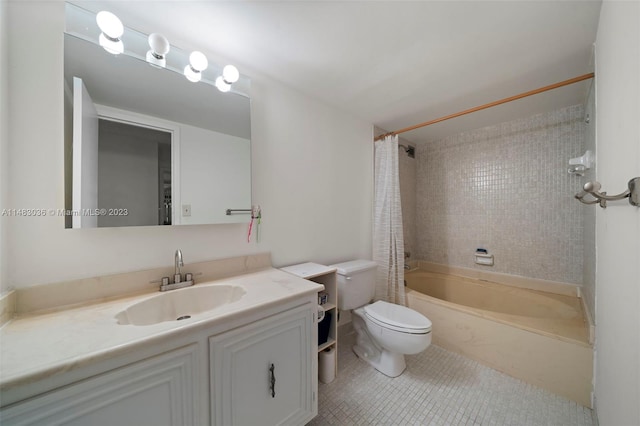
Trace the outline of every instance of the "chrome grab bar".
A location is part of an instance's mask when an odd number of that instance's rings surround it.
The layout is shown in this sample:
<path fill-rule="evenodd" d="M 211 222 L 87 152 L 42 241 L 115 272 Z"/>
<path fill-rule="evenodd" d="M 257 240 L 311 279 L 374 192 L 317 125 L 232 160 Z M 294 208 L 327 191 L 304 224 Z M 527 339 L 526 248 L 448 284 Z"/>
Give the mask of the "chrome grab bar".
<path fill-rule="evenodd" d="M 606 192 L 600 192 L 601 185 L 598 181 L 587 182 L 581 191 L 573 196 L 582 203 L 587 204 L 594 204 L 598 203 L 602 208 L 606 208 L 606 201 L 614 201 L 629 198 L 629 204 L 638 207 L 640 206 L 640 177 L 634 177 L 628 183 L 628 189 L 621 194 L 613 195 L 607 195 Z M 591 194 L 595 199 L 593 200 L 585 200 L 584 197 Z"/>
<path fill-rule="evenodd" d="M 252 213 L 253 209 L 226 209 L 226 215 L 230 215 L 234 213 L 247 214 L 248 214 Z"/>

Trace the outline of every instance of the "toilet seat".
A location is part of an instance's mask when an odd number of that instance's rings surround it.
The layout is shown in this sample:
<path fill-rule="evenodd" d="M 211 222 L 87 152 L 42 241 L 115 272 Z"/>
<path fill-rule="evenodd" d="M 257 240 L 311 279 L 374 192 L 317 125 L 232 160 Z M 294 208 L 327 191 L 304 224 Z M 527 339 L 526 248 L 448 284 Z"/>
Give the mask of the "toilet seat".
<path fill-rule="evenodd" d="M 404 333 L 415 334 L 425 334 L 431 332 L 432 324 L 430 320 L 421 314 L 409 308 L 402 306 L 382 301 L 378 301 L 364 307 L 364 312 L 367 318 L 373 322 L 384 328 Z"/>

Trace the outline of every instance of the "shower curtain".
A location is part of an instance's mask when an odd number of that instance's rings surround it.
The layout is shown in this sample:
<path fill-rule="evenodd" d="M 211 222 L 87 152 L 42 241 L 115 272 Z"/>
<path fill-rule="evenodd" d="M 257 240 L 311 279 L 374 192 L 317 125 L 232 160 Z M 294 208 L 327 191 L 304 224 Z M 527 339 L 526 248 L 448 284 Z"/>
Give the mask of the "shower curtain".
<path fill-rule="evenodd" d="M 382 300 L 401 305 L 405 305 L 404 277 L 404 249 L 402 216 L 400 195 L 398 161 L 398 136 L 394 135 L 375 142 L 375 165 L 374 169 L 375 181 L 373 245 L 373 260 L 378 264 L 375 300 Z"/>

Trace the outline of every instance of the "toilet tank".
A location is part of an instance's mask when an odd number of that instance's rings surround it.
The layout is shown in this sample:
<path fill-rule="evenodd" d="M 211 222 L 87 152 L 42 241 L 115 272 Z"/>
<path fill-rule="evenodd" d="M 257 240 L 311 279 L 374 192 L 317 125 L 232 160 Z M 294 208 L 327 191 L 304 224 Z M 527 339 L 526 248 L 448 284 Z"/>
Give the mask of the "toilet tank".
<path fill-rule="evenodd" d="M 365 305 L 372 301 L 375 295 L 377 264 L 370 260 L 355 260 L 331 265 L 337 269 L 338 307 L 343 310 L 351 310 Z"/>

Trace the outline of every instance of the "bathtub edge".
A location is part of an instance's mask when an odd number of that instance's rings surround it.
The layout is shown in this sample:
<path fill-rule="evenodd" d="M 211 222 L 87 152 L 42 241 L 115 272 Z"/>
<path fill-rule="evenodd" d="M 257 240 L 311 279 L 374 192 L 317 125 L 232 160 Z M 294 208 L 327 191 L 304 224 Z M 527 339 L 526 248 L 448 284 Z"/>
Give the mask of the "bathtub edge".
<path fill-rule="evenodd" d="M 585 299 L 581 294 L 580 299 L 584 316 L 586 320 L 589 333 L 589 343 L 593 346 L 595 343 L 595 329 L 596 327 L 593 321 L 593 318 L 590 311 Z"/>
<path fill-rule="evenodd" d="M 537 334 L 549 338 L 558 340 L 567 343 L 581 346 L 593 349 L 593 345 L 590 334 L 588 342 L 556 334 L 543 330 L 511 321 L 507 317 L 503 318 L 501 314 L 494 314 L 490 311 L 461 305 L 433 297 L 413 289 L 407 289 L 407 296 L 416 298 L 445 308 L 450 309 L 487 320 L 496 322 L 500 324 L 517 328 L 526 332 Z"/>
<path fill-rule="evenodd" d="M 545 280 L 503 273 L 480 270 L 430 262 L 421 260 L 418 260 L 414 263 L 421 269 L 431 272 L 441 273 L 455 275 L 475 279 L 491 281 L 500 284 L 515 287 L 523 288 L 557 294 L 581 298 L 581 290 L 582 286 L 578 284 Z"/>

